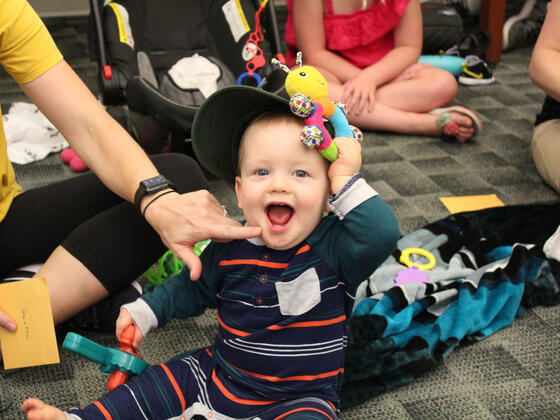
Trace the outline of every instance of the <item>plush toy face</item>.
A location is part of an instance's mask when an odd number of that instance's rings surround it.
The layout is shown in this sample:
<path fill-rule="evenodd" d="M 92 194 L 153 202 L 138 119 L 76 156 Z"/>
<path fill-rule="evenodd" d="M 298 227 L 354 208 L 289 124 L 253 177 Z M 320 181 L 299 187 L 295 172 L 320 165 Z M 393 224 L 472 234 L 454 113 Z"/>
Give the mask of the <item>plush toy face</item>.
<path fill-rule="evenodd" d="M 287 93 L 292 96 L 296 93 L 302 93 L 308 96 L 312 99 L 328 96 L 328 86 L 326 80 L 318 70 L 311 66 L 306 65 L 292 69 L 286 78 L 285 85 Z"/>

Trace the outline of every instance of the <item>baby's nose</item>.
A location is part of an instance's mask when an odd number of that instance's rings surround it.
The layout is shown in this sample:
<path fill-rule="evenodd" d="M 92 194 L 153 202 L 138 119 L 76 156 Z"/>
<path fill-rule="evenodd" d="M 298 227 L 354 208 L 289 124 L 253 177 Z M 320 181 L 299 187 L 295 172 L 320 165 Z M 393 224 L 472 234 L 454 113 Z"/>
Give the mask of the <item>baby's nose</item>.
<path fill-rule="evenodd" d="M 271 182 L 271 187 L 272 191 L 277 192 L 289 192 L 289 184 L 284 176 L 280 175 L 275 175 L 277 176 L 274 176 Z"/>

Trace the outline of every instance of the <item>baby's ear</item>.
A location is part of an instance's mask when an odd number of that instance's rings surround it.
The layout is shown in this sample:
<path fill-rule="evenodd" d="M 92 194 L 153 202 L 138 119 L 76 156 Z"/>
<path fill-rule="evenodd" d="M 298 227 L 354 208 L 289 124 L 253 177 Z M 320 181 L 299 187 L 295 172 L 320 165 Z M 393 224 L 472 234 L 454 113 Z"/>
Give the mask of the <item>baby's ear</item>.
<path fill-rule="evenodd" d="M 238 208 L 242 210 L 243 208 L 241 190 L 241 180 L 239 176 L 238 175 L 235 179 L 235 190 L 237 198 L 238 204 Z"/>

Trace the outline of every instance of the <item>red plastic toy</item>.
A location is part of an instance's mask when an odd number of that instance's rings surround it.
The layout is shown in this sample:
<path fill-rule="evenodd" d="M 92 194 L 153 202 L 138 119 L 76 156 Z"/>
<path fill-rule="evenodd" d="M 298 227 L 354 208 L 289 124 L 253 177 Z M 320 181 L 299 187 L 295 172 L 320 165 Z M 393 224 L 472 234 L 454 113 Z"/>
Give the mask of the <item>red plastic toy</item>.
<path fill-rule="evenodd" d="M 135 333 L 135 326 L 131 324 L 125 328 L 121 334 L 120 339 L 121 346 L 119 350 L 123 351 L 136 356 L 141 357 L 137 352 L 135 347 L 132 345 Z M 108 389 L 111 390 L 124 383 L 128 380 L 129 375 L 123 371 L 116 369 L 111 375 L 108 381 Z"/>

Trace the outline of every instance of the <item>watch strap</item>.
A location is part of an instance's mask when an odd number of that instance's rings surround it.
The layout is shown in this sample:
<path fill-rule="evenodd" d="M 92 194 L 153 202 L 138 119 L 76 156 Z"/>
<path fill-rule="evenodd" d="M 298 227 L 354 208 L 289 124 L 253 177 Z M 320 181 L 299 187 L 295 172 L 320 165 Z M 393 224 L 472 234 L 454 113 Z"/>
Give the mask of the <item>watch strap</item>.
<path fill-rule="evenodd" d="M 135 193 L 134 200 L 134 204 L 138 212 L 142 214 L 140 206 L 143 198 L 148 195 L 154 194 L 163 190 L 167 189 L 171 189 L 176 192 L 176 186 L 168 180 L 162 175 L 158 175 L 158 176 L 144 180 L 140 182 L 138 188 Z M 151 186 L 149 185 L 155 182 L 155 185 Z"/>

